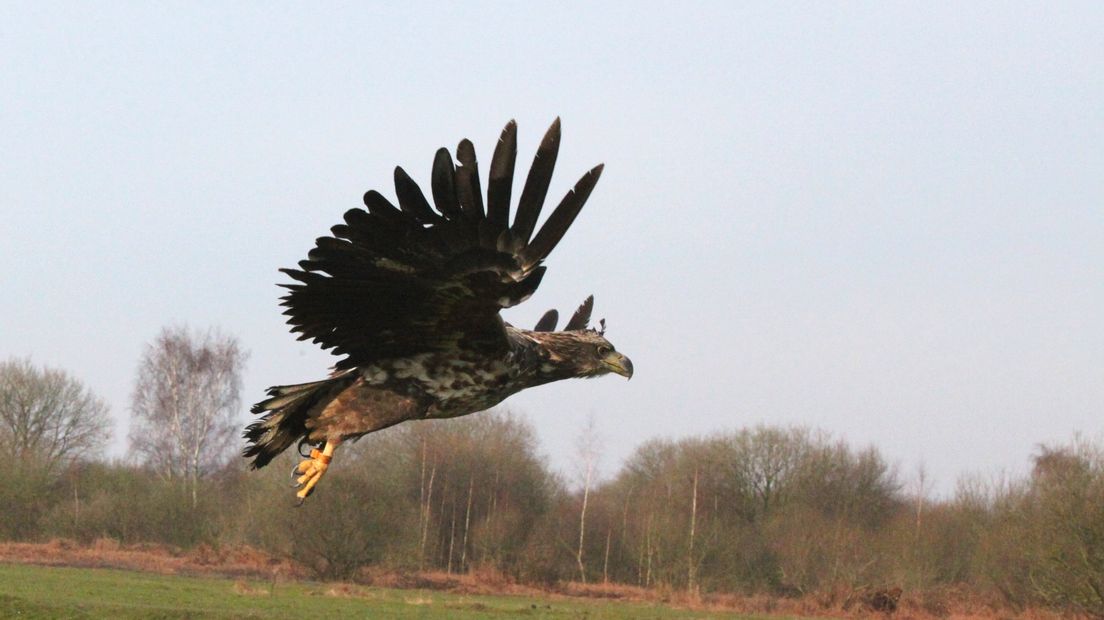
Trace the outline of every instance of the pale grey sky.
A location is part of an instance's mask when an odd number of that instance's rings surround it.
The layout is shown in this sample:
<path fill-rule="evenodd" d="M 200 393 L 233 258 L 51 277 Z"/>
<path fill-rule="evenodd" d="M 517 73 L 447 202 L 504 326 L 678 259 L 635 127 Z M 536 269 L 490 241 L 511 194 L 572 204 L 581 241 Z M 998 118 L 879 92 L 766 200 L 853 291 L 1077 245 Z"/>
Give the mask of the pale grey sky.
<path fill-rule="evenodd" d="M 820 427 L 857 445 L 875 444 L 908 475 L 921 460 L 943 491 L 962 473 L 1023 469 L 1036 443 L 1104 433 L 1104 10 L 1100 3 L 581 3 L 542 10 L 529 3 L 386 4 L 114 3 L 5 3 L 0 10 L 0 357 L 21 356 L 69 370 L 108 400 L 119 423 L 114 453 L 124 450 L 131 384 L 142 347 L 167 323 L 218 327 L 237 336 L 252 353 L 245 379 L 246 407 L 269 385 L 321 378 L 333 358 L 289 336 L 277 305 L 277 267 L 293 265 L 371 187 L 393 197 L 390 172 L 397 163 L 426 183 L 434 150 L 470 137 L 485 162 L 505 121 L 519 121 L 519 161 L 526 161 L 554 116 L 564 119 L 564 140 L 552 194 L 561 194 L 595 162 L 608 166 L 589 204 L 549 261 L 549 272 L 535 298 L 506 316 L 527 327 L 549 306 L 569 310 L 593 292 L 612 341 L 635 360 L 636 377 L 554 384 L 515 396 L 507 405 L 531 419 L 554 466 L 570 466 L 575 438 L 591 412 L 607 441 L 606 471 L 648 437 L 678 437 L 763 423 Z"/>

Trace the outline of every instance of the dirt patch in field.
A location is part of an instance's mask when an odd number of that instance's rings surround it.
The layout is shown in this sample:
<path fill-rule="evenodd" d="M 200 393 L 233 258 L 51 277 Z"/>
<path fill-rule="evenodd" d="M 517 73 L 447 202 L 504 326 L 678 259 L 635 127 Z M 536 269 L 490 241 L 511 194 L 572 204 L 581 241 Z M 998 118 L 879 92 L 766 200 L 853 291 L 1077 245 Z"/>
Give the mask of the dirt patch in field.
<path fill-rule="evenodd" d="M 92 568 L 114 568 L 166 574 L 201 575 L 214 575 L 262 579 L 301 579 L 306 577 L 306 571 L 287 560 L 273 557 L 250 547 L 239 547 L 231 549 L 216 549 L 203 545 L 187 552 L 163 545 L 150 544 L 124 545 L 109 539 L 98 540 L 88 546 L 62 539 L 57 539 L 46 543 L 0 543 L 0 562 Z"/>

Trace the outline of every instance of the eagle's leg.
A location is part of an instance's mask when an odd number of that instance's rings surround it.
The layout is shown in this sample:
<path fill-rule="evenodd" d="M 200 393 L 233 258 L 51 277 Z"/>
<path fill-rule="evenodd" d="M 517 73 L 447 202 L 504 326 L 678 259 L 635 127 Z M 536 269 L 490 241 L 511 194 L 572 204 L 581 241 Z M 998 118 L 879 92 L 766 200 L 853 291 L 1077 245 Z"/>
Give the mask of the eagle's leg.
<path fill-rule="evenodd" d="M 296 493 L 300 504 L 309 496 L 327 469 L 337 446 L 341 443 L 340 439 L 326 441 L 322 451 L 315 448 L 310 451 L 310 458 L 301 462 L 296 468 L 295 472 L 301 474 L 296 481 L 296 485 L 302 488 Z"/>

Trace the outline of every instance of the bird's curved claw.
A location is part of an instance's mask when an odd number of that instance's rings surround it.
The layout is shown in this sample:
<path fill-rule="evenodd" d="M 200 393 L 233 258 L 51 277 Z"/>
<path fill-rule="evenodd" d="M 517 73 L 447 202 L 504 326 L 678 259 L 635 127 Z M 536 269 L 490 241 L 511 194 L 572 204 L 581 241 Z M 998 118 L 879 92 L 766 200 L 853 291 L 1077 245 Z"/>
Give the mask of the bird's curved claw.
<path fill-rule="evenodd" d="M 310 487 L 304 494 L 297 494 L 296 507 L 299 507 L 303 505 L 307 497 L 311 496 L 314 491 L 314 487 Z"/>
<path fill-rule="evenodd" d="M 297 447 L 297 451 L 300 456 L 305 459 L 311 458 L 310 452 L 304 452 L 303 449 L 306 444 L 309 448 L 311 444 L 310 444 L 307 438 L 302 438 L 298 443 Z"/>
<path fill-rule="evenodd" d="M 316 485 L 328 468 L 332 456 L 316 449 L 312 449 L 309 458 L 297 464 L 291 474 L 295 478 L 294 487 L 301 487 L 297 493 L 300 503 L 313 492 Z M 332 446 L 327 450 L 332 453 Z"/>

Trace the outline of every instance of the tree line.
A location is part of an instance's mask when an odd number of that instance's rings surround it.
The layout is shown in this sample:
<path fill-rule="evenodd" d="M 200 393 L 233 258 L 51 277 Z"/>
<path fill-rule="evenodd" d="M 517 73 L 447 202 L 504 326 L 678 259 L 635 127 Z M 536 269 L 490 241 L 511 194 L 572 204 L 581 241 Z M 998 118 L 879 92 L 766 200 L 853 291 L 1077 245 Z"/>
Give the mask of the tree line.
<path fill-rule="evenodd" d="M 921 478 L 909 487 L 875 447 L 857 448 L 824 432 L 802 428 L 756 427 L 675 440 L 657 439 L 639 446 L 611 477 L 598 479 L 593 465 L 601 446 L 585 431 L 579 448 L 580 480 L 573 485 L 551 470 L 539 453 L 533 429 L 522 419 L 501 410 L 449 421 L 410 422 L 350 444 L 319 490 L 302 508 L 294 509 L 288 475 L 298 456 L 286 454 L 261 471 L 249 472 L 238 453 L 240 373 L 247 355 L 232 337 L 172 327 L 162 332 L 146 350 L 139 365 L 133 399 L 129 459 L 108 461 L 102 457 L 110 426 L 105 403 L 67 373 L 15 359 L 0 363 L 0 442 L 13 466 L 0 469 L 0 539 L 33 541 L 62 537 L 88 542 L 105 537 L 124 543 L 159 543 L 177 547 L 250 545 L 300 563 L 322 579 L 355 579 L 370 567 L 397 571 L 492 572 L 526 583 L 586 582 L 634 585 L 650 589 L 831 598 L 862 590 L 896 585 L 916 593 L 960 588 L 1018 608 L 1036 605 L 1104 615 L 1104 448 L 1081 438 L 1064 445 L 1039 447 L 1030 474 L 1020 478 L 963 478 L 951 498 L 930 498 Z"/>

